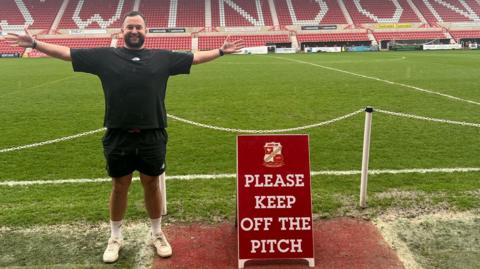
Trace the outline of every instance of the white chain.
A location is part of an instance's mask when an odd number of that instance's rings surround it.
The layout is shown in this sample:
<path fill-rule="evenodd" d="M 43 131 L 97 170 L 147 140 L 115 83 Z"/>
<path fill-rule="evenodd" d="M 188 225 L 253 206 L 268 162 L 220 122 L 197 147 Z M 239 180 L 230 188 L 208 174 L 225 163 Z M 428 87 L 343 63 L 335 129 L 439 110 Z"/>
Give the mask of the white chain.
<path fill-rule="evenodd" d="M 401 117 L 411 118 L 421 120 L 436 122 L 451 124 L 456 125 L 468 126 L 473 127 L 480 128 L 480 124 L 478 123 L 474 123 L 459 121 L 457 121 L 442 119 L 427 117 L 419 116 L 410 114 L 395 112 L 388 111 L 380 109 L 374 109 L 375 112 L 378 112 L 390 115 Z"/>
<path fill-rule="evenodd" d="M 260 134 L 273 133 L 288 132 L 308 129 L 322 126 L 334 123 L 348 118 L 358 114 L 364 111 L 364 109 L 360 109 L 353 112 L 330 120 L 309 125 L 291 128 L 267 130 L 250 130 L 220 127 L 216 126 L 199 123 L 169 114 L 167 116 L 175 120 L 195 126 L 200 127 L 221 131 L 239 133 L 249 133 Z M 474 123 L 426 117 L 403 113 L 395 112 L 379 109 L 375 109 L 376 112 L 382 113 L 395 116 L 410 118 L 421 120 L 436 122 L 480 128 L 480 123 Z M 99 129 L 90 131 L 74 135 L 46 141 L 32 144 L 14 147 L 10 148 L 0 149 L 0 153 L 4 153 L 9 152 L 51 144 L 59 142 L 66 141 L 104 131 L 104 127 Z"/>
<path fill-rule="evenodd" d="M 105 130 L 105 128 L 101 128 L 101 129 L 94 130 L 74 135 L 46 141 L 32 144 L 14 147 L 10 148 L 2 149 L 1 148 L 0 153 L 2 153 L 20 150 L 28 148 L 38 147 L 41 146 L 55 143 L 63 141 L 71 140 L 76 138 L 81 137 L 100 132 Z"/>
<path fill-rule="evenodd" d="M 230 132 L 243 133 L 272 133 L 285 132 L 305 129 L 317 127 L 324 125 L 330 124 L 347 118 L 355 115 L 362 112 L 363 109 L 351 113 L 331 120 L 310 125 L 293 128 L 284 129 L 276 130 L 247 130 L 227 128 L 220 127 L 203 124 L 188 120 L 169 114 L 166 115 L 173 119 L 196 126 L 217 130 Z M 105 130 L 105 128 L 95 130 L 86 132 L 70 136 L 42 142 L 26 145 L 3 149 L 0 149 L 0 153 L 2 153 L 14 151 L 46 145 L 64 141 L 66 141 L 81 137 L 100 132 Z"/>
<path fill-rule="evenodd" d="M 322 122 L 309 125 L 291 128 L 282 129 L 264 130 L 254 130 L 242 129 L 228 128 L 209 125 L 196 122 L 178 117 L 173 115 L 166 114 L 171 118 L 176 120 L 182 122 L 196 126 L 215 130 L 228 132 L 241 133 L 252 133 L 256 134 L 275 133 L 295 131 L 308 129 L 323 126 L 351 117 L 364 111 L 364 108 L 356 111 L 339 117 L 334 119 Z"/>

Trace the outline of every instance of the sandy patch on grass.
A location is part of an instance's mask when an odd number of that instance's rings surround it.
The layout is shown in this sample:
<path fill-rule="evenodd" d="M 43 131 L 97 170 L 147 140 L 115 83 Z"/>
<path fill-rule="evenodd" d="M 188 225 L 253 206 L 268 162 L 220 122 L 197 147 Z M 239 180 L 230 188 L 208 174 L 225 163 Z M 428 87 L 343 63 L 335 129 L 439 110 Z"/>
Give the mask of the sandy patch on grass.
<path fill-rule="evenodd" d="M 478 262 L 476 257 L 480 251 L 478 244 L 479 236 L 480 232 L 474 233 L 480 226 L 480 214 L 474 211 L 466 212 L 438 211 L 426 214 L 418 214 L 418 211 L 407 214 L 403 213 L 399 214 L 392 209 L 374 220 L 374 224 L 376 225 L 386 241 L 397 253 L 404 266 L 408 269 L 449 268 L 478 268 Z M 450 260 L 453 264 L 448 264 Z"/>
<path fill-rule="evenodd" d="M 16 227 L 0 227 L 0 247 L 6 251 L 0 253 L 0 268 L 16 267 L 21 268 L 50 268 L 55 265 L 59 268 L 104 268 L 101 258 L 110 233 L 110 226 L 106 223 L 92 224 L 79 222 L 72 224 L 44 225 L 26 228 Z M 120 267 L 142 269 L 151 267 L 155 253 L 149 242 L 150 234 L 150 224 L 146 222 L 127 222 L 122 226 L 125 245 L 120 254 L 120 258 L 116 265 Z M 37 254 L 34 259 L 29 253 L 33 252 Z"/>

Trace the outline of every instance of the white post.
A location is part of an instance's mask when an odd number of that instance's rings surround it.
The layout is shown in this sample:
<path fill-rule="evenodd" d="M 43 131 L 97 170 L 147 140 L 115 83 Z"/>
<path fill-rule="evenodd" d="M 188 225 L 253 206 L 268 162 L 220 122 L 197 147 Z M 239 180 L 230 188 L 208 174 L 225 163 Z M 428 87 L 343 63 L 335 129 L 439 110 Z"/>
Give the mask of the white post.
<path fill-rule="evenodd" d="M 360 207 L 366 208 L 367 191 L 368 175 L 369 154 L 370 148 L 370 142 L 371 130 L 372 118 L 373 108 L 368 106 L 365 110 L 366 114 L 365 122 L 364 135 L 363 149 L 362 166 L 361 176 L 360 195 Z"/>
<path fill-rule="evenodd" d="M 159 185 L 161 196 L 161 214 L 162 216 L 167 215 L 167 207 L 166 188 L 166 184 L 165 179 L 166 175 L 165 172 L 159 176 Z"/>

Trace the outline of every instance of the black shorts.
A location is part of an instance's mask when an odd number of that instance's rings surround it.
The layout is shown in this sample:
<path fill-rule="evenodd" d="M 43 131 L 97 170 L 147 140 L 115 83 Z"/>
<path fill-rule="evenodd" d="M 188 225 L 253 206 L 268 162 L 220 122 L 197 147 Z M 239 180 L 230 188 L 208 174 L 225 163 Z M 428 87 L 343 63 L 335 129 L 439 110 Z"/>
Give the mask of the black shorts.
<path fill-rule="evenodd" d="M 130 174 L 136 170 L 144 174 L 151 176 L 157 176 L 162 174 L 165 170 L 166 145 L 168 140 L 168 136 L 165 129 L 134 130 L 116 129 L 107 129 L 103 139 L 104 154 L 106 159 L 106 166 L 109 176 L 114 177 L 121 177 Z"/>

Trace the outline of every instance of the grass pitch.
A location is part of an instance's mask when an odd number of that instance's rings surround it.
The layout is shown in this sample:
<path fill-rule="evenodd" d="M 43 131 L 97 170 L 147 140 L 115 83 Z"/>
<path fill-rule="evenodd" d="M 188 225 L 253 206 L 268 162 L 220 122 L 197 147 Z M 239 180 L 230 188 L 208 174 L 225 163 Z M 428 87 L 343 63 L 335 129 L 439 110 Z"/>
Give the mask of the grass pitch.
<path fill-rule="evenodd" d="M 479 73 L 480 51 L 356 53 L 270 56 L 228 56 L 207 64 L 192 67 L 191 75 L 172 77 L 169 82 L 166 104 L 170 114 L 201 123 L 222 127 L 245 129 L 278 129 L 302 126 L 332 119 L 355 111 L 368 105 L 386 110 L 442 119 L 479 123 L 480 105 L 462 100 L 480 102 Z M 104 107 L 102 90 L 98 78 L 87 74 L 73 73 L 70 63 L 52 59 L 1 59 L 0 116 L 0 149 L 40 142 L 96 129 L 102 126 Z M 480 207 L 480 172 L 423 174 L 371 175 L 369 183 L 369 209 L 357 209 L 359 176 L 317 176 L 312 179 L 313 208 L 315 217 L 355 216 L 374 217 L 388 210 L 422 213 L 436 210 L 477 212 Z M 370 162 L 371 169 L 480 167 L 479 128 L 415 120 L 374 113 Z M 1 236 L 8 236 L 8 230 L 45 225 L 81 223 L 92 225 L 108 221 L 107 205 L 110 183 L 85 183 L 56 185 L 0 186 L 0 226 L 9 228 L 0 232 Z M 106 178 L 100 140 L 103 132 L 64 142 L 0 154 L 0 181 L 50 180 L 84 178 Z M 167 175 L 212 174 L 236 173 L 235 134 L 197 127 L 169 119 L 169 145 L 167 159 Z M 165 218 L 166 222 L 216 221 L 233 220 L 235 212 L 235 179 L 217 179 L 212 180 L 168 181 L 169 215 Z M 298 132 L 310 135 L 311 171 L 336 170 L 359 170 L 361 165 L 364 116 L 360 114 L 334 124 Z M 137 182 L 130 191 L 127 220 L 139 221 L 146 219 L 141 188 Z M 402 86 L 400 83 L 461 98 L 456 100 Z M 1 257 L 0 266 L 27 265 L 20 260 Z M 13 241 L 0 240 L 0 249 L 18 247 Z M 59 262 L 44 257 L 35 264 L 54 264 Z M 89 263 L 81 258 L 70 261 L 73 265 Z"/>

